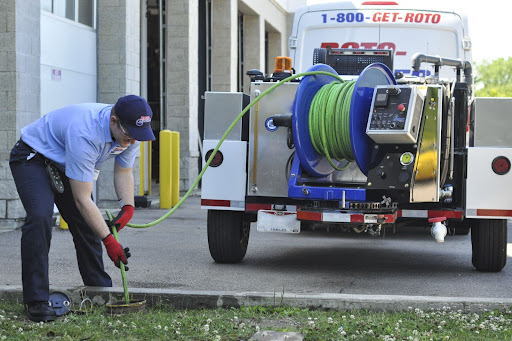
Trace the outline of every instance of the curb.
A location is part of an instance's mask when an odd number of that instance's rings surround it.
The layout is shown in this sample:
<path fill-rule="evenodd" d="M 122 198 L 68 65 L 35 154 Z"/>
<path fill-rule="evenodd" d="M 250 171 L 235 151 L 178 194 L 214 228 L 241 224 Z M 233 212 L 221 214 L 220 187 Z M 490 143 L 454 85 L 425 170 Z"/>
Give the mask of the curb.
<path fill-rule="evenodd" d="M 263 306 L 267 307 L 284 306 L 313 309 L 351 311 L 360 310 L 394 312 L 407 311 L 418 308 L 424 310 L 445 310 L 460 311 L 464 313 L 474 313 L 493 310 L 503 311 L 512 308 L 512 298 L 431 297 L 427 296 L 369 295 L 329 294 L 330 293 L 310 294 L 242 292 L 198 291 L 185 291 L 166 289 L 131 288 L 129 292 L 133 299 L 145 299 L 148 306 L 168 305 L 176 309 L 226 308 L 248 306 Z M 87 300 L 91 300 L 94 305 L 103 305 L 113 299 L 123 298 L 123 289 L 117 287 L 113 288 L 95 287 L 77 287 L 73 288 L 52 288 L 52 291 L 59 291 L 68 295 L 75 306 Z M 23 299 L 21 286 L 0 286 L 0 301 L 17 302 L 21 303 Z"/>

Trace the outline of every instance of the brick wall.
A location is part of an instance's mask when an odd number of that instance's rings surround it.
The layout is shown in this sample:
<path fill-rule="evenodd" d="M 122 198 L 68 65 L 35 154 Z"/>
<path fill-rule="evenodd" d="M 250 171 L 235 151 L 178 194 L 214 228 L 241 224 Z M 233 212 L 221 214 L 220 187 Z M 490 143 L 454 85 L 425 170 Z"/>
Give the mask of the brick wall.
<path fill-rule="evenodd" d="M 119 97 L 129 94 L 140 95 L 140 0 L 98 0 L 97 34 L 98 40 L 98 101 L 104 103 L 115 103 Z M 100 175 L 97 182 L 97 200 L 100 207 L 116 205 L 118 199 L 114 189 L 113 178 L 114 160 L 112 159 L 100 165 Z M 139 159 L 136 159 L 134 166 L 135 196 L 139 194 Z"/>
<path fill-rule="evenodd" d="M 167 47 L 166 52 L 166 118 L 167 125 L 166 129 L 180 132 L 180 190 L 187 190 L 198 175 L 197 164 L 199 155 L 198 148 L 198 110 L 197 106 L 198 100 L 198 58 L 197 54 L 198 46 L 198 25 L 197 16 L 198 0 L 174 0 L 167 3 L 166 18 L 167 27 L 166 32 Z"/>
<path fill-rule="evenodd" d="M 17 194 L 8 163 L 9 155 L 11 149 L 19 137 L 21 128 L 40 117 L 39 109 L 40 101 L 40 0 L 7 0 L 0 2 L 0 115 L 2 122 L 0 129 L 0 225 L 19 225 L 19 220 L 24 218 L 26 214 Z"/>

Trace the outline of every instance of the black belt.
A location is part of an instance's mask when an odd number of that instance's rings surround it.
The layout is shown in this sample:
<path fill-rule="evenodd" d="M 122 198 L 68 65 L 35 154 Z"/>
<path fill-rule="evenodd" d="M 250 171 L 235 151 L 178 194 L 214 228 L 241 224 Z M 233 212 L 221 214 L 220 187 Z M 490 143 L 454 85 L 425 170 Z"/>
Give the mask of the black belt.
<path fill-rule="evenodd" d="M 64 186 L 57 168 L 52 160 L 47 158 L 43 155 L 35 150 L 27 144 L 20 138 L 19 142 L 31 149 L 31 151 L 35 153 L 41 157 L 44 161 L 46 165 L 46 172 L 50 181 L 52 189 L 55 193 L 64 193 Z"/>

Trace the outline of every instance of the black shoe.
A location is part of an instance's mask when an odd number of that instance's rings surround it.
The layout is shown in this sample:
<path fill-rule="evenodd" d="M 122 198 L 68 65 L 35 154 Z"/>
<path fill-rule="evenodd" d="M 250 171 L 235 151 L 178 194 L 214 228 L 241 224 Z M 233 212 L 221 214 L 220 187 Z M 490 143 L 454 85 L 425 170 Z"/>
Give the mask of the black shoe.
<path fill-rule="evenodd" d="M 38 322 L 43 322 L 54 321 L 56 318 L 56 314 L 55 310 L 51 308 L 48 302 L 32 302 L 25 305 L 25 311 L 31 321 Z"/>

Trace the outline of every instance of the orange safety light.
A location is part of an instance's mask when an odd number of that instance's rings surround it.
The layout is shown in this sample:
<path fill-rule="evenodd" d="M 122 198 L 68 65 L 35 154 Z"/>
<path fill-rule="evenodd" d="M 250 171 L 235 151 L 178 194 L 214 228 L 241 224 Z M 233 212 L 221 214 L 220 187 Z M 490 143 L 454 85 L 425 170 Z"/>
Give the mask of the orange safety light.
<path fill-rule="evenodd" d="M 274 74 L 279 73 L 291 73 L 292 65 L 291 67 L 292 62 L 290 57 L 281 56 L 277 56 L 279 57 L 276 57 L 275 62 Z"/>

